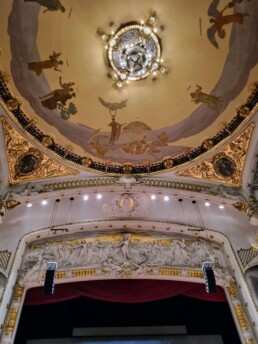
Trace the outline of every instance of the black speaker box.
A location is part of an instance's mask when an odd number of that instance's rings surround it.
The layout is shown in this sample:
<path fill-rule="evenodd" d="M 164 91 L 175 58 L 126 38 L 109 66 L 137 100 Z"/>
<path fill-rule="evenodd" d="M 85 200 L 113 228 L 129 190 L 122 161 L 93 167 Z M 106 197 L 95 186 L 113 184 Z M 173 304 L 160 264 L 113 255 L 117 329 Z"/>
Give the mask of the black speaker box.
<path fill-rule="evenodd" d="M 44 287 L 44 293 L 47 294 L 53 294 L 54 290 L 54 280 L 55 270 L 46 270 L 45 280 Z"/>
<path fill-rule="evenodd" d="M 215 293 L 216 291 L 216 283 L 214 274 L 213 269 L 208 267 L 209 268 L 205 268 L 204 271 L 206 286 L 206 291 L 209 293 Z"/>

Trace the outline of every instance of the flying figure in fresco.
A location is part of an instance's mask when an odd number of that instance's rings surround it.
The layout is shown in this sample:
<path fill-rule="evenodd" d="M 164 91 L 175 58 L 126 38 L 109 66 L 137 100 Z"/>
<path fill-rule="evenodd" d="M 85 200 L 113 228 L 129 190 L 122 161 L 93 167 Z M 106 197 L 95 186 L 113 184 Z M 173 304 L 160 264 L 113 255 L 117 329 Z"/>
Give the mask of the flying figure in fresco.
<path fill-rule="evenodd" d="M 207 30 L 207 35 L 209 40 L 214 47 L 219 48 L 218 44 L 216 40 L 216 34 L 217 34 L 219 38 L 224 39 L 226 35 L 226 32 L 223 26 L 228 24 L 235 23 L 242 24 L 244 20 L 244 16 L 245 17 L 250 15 L 247 13 L 239 13 L 239 12 L 227 15 L 223 15 L 224 11 L 229 7 L 225 5 L 225 7 L 222 11 L 218 11 L 217 7 L 218 7 L 220 0 L 213 0 L 208 10 L 208 15 L 213 18 L 210 19 L 210 23 L 214 24 Z"/>
<path fill-rule="evenodd" d="M 76 95 L 73 91 L 73 90 L 72 86 L 76 83 L 72 82 L 66 83 L 62 83 L 62 79 L 60 75 L 59 80 L 60 86 L 62 87 L 61 89 L 57 89 L 41 97 L 39 97 L 41 100 L 41 104 L 45 107 L 51 110 L 56 109 L 59 103 L 63 104 L 61 105 L 66 105 L 66 101 L 74 97 L 76 97 Z"/>
<path fill-rule="evenodd" d="M 102 98 L 98 97 L 98 98 L 100 102 L 104 107 L 108 108 L 111 115 L 112 116 L 116 114 L 117 110 L 121 109 L 125 107 L 126 107 L 128 99 L 124 100 L 123 100 L 119 103 L 112 103 L 104 101 Z M 112 113 L 113 112 L 115 113 Z"/>
<path fill-rule="evenodd" d="M 221 100 L 219 97 L 202 92 L 202 87 L 198 85 L 196 85 L 197 89 L 194 92 L 190 93 L 192 99 L 190 100 L 197 104 L 199 103 L 203 103 L 208 105 L 210 109 L 215 110 L 217 109 L 221 101 Z"/>
<path fill-rule="evenodd" d="M 60 1 L 61 0 L 24 0 L 24 2 L 32 2 L 37 3 L 42 6 L 47 8 L 42 12 L 45 13 L 48 11 L 58 11 L 65 12 L 65 8 Z"/>
<path fill-rule="evenodd" d="M 63 65 L 63 61 L 62 60 L 58 60 L 58 57 L 62 54 L 60 53 L 55 53 L 55 51 L 54 50 L 52 55 L 49 55 L 49 59 L 47 60 L 36 62 L 30 62 L 28 63 L 28 67 L 31 71 L 35 72 L 38 77 L 41 73 L 43 69 L 47 69 L 54 68 L 55 71 L 63 72 L 58 68 L 59 65 Z"/>

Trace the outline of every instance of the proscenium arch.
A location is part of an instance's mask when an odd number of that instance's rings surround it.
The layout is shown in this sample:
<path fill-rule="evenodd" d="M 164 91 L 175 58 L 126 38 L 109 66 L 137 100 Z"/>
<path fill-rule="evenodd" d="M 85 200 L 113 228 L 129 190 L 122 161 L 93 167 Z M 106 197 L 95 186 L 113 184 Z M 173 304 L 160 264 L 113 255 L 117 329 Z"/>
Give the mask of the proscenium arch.
<path fill-rule="evenodd" d="M 5 323 L 1 334 L 3 343 L 13 343 L 26 291 L 29 287 L 43 285 L 44 279 L 41 277 L 39 282 L 28 285 L 20 285 L 20 275 L 17 270 L 22 268 L 21 262 L 27 248 L 40 241 L 49 244 L 54 241 L 65 242 L 85 237 L 97 240 L 101 236 L 111 237 L 113 235 L 120 236 L 124 234 L 136 235 L 142 235 L 142 237 L 161 237 L 165 240 L 179 239 L 196 241 L 198 239 L 209 244 L 219 245 L 224 252 L 230 269 L 234 272 L 231 279 L 223 282 L 223 278 L 217 281 L 217 284 L 222 286 L 225 292 L 242 342 L 247 343 L 246 339 L 258 338 L 258 334 L 256 328 L 252 326 L 252 320 L 255 319 L 256 308 L 245 280 L 229 241 L 225 235 L 218 232 L 206 229 L 204 232 L 190 232 L 186 231 L 186 226 L 172 224 L 168 222 L 138 221 L 126 221 L 118 220 L 116 221 L 103 221 L 89 222 L 82 224 L 72 224 L 68 226 L 69 232 L 61 234 L 55 234 L 47 228 L 31 232 L 23 236 L 20 240 L 12 265 L 12 270 L 10 273 L 0 309 L 2 309 L 1 316 L 1 323 Z M 136 277 L 141 279 L 148 278 L 174 280 L 190 282 L 204 283 L 203 273 L 200 265 L 197 269 L 190 266 L 181 266 L 168 268 L 167 266 L 160 266 L 160 273 L 152 276 L 145 273 L 140 274 Z M 57 271 L 55 283 L 60 283 L 99 279 L 110 279 L 110 276 L 100 275 L 91 273 L 87 266 L 81 266 L 77 269 L 71 268 L 68 276 L 64 270 Z M 247 301 L 250 306 L 246 315 L 242 303 Z M 7 302 L 11 305 L 7 313 L 6 306 Z M 122 276 L 122 278 L 131 278 L 131 276 Z M 237 288 L 237 284 L 241 286 L 241 291 Z M 14 293 L 8 292 L 14 288 Z M 116 279 L 121 279 L 121 276 L 117 276 Z"/>

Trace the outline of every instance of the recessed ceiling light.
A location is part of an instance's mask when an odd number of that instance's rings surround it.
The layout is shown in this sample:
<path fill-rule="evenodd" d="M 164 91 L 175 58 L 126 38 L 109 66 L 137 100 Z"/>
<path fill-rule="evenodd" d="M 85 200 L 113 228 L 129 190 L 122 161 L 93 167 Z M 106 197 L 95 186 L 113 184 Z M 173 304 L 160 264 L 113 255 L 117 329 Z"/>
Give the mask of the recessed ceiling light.
<path fill-rule="evenodd" d="M 168 196 L 164 196 L 164 201 L 169 201 L 169 197 Z"/>
<path fill-rule="evenodd" d="M 41 204 L 43 205 L 47 205 L 48 204 L 47 200 L 42 200 Z"/>
<path fill-rule="evenodd" d="M 224 209 L 224 205 L 222 204 L 220 204 L 219 207 L 220 209 Z"/>
<path fill-rule="evenodd" d="M 84 200 L 88 200 L 89 199 L 88 195 L 84 195 L 83 198 Z"/>
<path fill-rule="evenodd" d="M 28 207 L 32 207 L 32 203 L 28 203 L 27 206 Z"/>
<path fill-rule="evenodd" d="M 156 199 L 156 196 L 155 195 L 151 195 L 151 199 L 154 200 Z"/>
<path fill-rule="evenodd" d="M 102 197 L 102 195 L 101 194 L 97 194 L 97 199 L 101 199 Z"/>
<path fill-rule="evenodd" d="M 205 204 L 206 207 L 209 207 L 210 206 L 210 202 L 206 201 Z"/>

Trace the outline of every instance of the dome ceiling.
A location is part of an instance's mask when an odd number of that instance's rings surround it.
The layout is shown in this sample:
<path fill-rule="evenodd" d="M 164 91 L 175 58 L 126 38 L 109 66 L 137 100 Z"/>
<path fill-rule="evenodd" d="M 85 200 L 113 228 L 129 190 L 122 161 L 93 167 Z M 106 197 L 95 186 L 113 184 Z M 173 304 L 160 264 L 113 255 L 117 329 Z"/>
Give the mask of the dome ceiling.
<path fill-rule="evenodd" d="M 2 34 L 0 44 L 1 51 L 0 60 L 1 69 L 11 75 L 13 94 L 22 100 L 22 108 L 29 118 L 35 117 L 42 131 L 53 137 L 62 146 L 72 146 L 72 151 L 79 155 L 112 162 L 137 164 L 160 161 L 169 156 L 174 157 L 189 149 L 199 146 L 204 140 L 218 133 L 220 123 L 230 121 L 235 114 L 235 108 L 246 101 L 248 94 L 247 85 L 253 81 L 258 74 L 258 24 L 257 20 L 258 2 L 254 0 L 198 0 L 193 3 L 188 0 L 129 1 L 101 0 L 15 0 L 2 3 L 0 18 Z M 140 25 L 144 22 L 143 27 L 148 26 L 158 37 L 161 50 L 162 68 L 153 68 L 148 78 L 122 83 L 122 87 L 117 87 L 116 73 L 109 65 L 105 46 L 110 44 L 113 35 L 127 24 Z M 129 58 L 125 53 L 126 64 L 132 68 L 145 62 L 143 52 L 149 30 L 145 30 L 137 49 L 128 47 Z M 102 40 L 98 32 L 106 33 L 107 39 Z M 155 17 L 154 24 L 147 22 L 151 15 Z"/>

